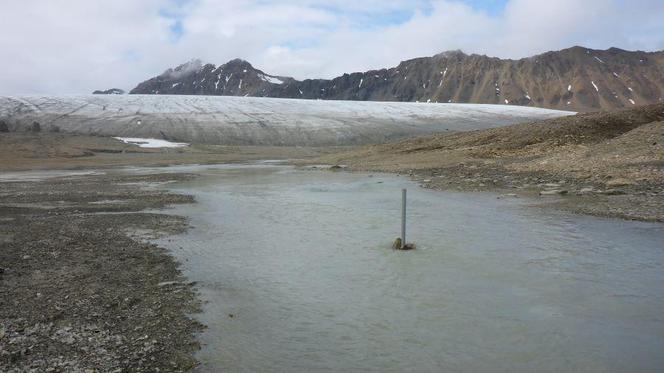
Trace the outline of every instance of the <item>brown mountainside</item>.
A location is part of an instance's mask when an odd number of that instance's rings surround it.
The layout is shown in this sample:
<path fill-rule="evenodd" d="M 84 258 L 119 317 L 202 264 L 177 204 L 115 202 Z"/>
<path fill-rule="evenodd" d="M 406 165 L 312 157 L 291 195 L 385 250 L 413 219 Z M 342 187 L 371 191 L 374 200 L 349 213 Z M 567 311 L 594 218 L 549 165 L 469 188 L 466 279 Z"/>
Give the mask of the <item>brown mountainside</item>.
<path fill-rule="evenodd" d="M 247 96 L 318 99 L 476 103 L 519 105 L 578 111 L 622 108 L 664 101 L 664 52 L 633 52 L 614 48 L 597 51 L 580 46 L 517 60 L 500 59 L 479 55 L 467 55 L 459 51 L 445 52 L 432 57 L 419 58 L 405 61 L 393 68 L 346 74 L 333 79 L 310 79 L 299 81 L 292 78 L 272 76 L 256 69 L 246 61 L 236 59 L 218 67 L 195 60 L 141 83 L 129 93 L 136 94 L 186 94 Z"/>

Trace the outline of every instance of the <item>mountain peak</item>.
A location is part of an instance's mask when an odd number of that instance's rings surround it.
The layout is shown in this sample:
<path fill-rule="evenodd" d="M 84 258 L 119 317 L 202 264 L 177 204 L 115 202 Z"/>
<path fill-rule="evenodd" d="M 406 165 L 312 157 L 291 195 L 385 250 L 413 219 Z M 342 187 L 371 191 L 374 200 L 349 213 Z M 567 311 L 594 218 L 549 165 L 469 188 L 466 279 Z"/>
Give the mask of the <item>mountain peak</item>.
<path fill-rule="evenodd" d="M 227 68 L 232 68 L 230 69 L 236 68 L 247 69 L 247 70 L 251 69 L 253 70 L 254 68 L 249 62 L 243 59 L 238 58 L 234 58 L 223 65 L 221 65 Z"/>
<path fill-rule="evenodd" d="M 177 79 L 181 77 L 189 74 L 193 72 L 201 70 L 203 66 L 203 62 L 199 59 L 195 58 L 176 67 L 167 69 L 161 76 L 165 77 L 169 79 Z"/>
<path fill-rule="evenodd" d="M 435 55 L 434 57 L 441 58 L 448 58 L 446 59 L 455 58 L 463 58 L 469 56 L 462 51 L 463 50 L 457 49 L 457 50 L 453 50 L 445 51 Z"/>

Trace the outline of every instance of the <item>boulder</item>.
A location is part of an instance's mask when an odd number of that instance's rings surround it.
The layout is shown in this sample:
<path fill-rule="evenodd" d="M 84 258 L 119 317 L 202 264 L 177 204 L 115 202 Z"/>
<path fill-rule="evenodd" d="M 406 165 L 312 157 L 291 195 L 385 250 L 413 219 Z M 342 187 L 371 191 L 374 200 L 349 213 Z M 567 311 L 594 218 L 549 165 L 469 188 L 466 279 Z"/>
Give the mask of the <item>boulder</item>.
<path fill-rule="evenodd" d="M 30 127 L 30 132 L 37 133 L 41 131 L 41 128 L 40 123 L 35 121 L 35 123 L 34 121 Z"/>

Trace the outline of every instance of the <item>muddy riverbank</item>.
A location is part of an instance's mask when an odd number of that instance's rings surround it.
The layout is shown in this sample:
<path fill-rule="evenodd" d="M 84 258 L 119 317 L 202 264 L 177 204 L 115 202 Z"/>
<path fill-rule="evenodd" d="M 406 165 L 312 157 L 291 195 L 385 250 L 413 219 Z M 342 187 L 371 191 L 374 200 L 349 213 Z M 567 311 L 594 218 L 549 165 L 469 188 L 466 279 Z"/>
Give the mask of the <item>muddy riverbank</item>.
<path fill-rule="evenodd" d="M 192 197 L 157 190 L 158 185 L 192 177 L 185 174 L 122 175 L 95 174 L 53 178 L 35 181 L 4 181 L 0 186 L 0 372 L 37 371 L 43 372 L 184 371 L 197 365 L 192 353 L 199 348 L 194 334 L 203 327 L 188 316 L 199 308 L 194 286 L 183 278 L 176 262 L 164 249 L 148 243 L 146 239 L 184 231 L 188 225 L 184 218 L 145 210 L 192 202 Z"/>

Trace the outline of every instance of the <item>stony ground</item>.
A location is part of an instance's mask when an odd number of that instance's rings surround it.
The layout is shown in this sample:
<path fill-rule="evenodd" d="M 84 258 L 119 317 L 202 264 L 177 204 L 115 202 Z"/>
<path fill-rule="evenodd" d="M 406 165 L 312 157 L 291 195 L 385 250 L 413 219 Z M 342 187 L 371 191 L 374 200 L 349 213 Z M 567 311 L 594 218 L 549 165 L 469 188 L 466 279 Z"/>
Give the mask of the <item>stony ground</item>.
<path fill-rule="evenodd" d="M 197 365 L 192 353 L 199 348 L 194 335 L 202 327 L 188 316 L 198 309 L 194 286 L 183 278 L 174 259 L 161 248 L 147 242 L 146 238 L 184 231 L 188 225 L 182 218 L 143 210 L 172 204 L 193 202 L 191 197 L 162 192 L 150 186 L 190 177 L 190 175 L 113 176 L 97 175 L 60 178 L 36 182 L 0 182 L 0 372 L 65 372 L 186 371 Z"/>
<path fill-rule="evenodd" d="M 476 190 L 491 190 L 509 194 L 537 196 L 564 209 L 596 215 L 651 221 L 664 221 L 664 103 L 630 110 L 606 113 L 594 113 L 480 131 L 417 138 L 396 143 L 365 147 L 347 152 L 324 156 L 304 163 L 327 163 L 347 166 L 351 170 L 385 171 L 410 175 L 427 187 L 439 189 Z"/>

